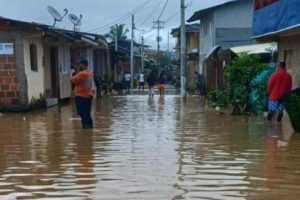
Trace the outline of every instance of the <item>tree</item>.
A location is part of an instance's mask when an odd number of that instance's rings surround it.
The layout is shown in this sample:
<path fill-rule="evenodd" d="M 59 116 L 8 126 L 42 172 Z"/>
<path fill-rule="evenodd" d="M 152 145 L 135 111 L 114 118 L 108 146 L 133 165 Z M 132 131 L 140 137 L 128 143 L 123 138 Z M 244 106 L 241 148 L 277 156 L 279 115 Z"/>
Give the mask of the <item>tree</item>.
<path fill-rule="evenodd" d="M 118 41 L 123 40 L 127 40 L 127 35 L 129 31 L 128 28 L 124 27 L 127 25 L 123 24 L 116 24 L 115 26 L 111 26 L 110 29 L 109 33 L 105 34 L 105 37 L 110 40 L 113 41 L 115 41 L 117 35 L 117 39 Z"/>

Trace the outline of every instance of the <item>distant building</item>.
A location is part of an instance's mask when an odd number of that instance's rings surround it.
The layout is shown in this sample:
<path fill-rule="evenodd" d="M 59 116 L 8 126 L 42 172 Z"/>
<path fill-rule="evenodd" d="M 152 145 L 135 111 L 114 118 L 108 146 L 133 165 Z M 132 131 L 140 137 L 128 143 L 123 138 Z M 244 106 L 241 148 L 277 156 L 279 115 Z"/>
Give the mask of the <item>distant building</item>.
<path fill-rule="evenodd" d="M 121 40 L 123 41 L 118 41 L 117 47 L 117 51 L 116 52 L 115 46 L 115 42 L 111 42 L 109 45 L 111 53 L 111 62 L 112 68 L 114 72 L 114 81 L 117 82 L 122 82 L 123 76 L 125 73 L 130 72 L 130 61 L 131 45 L 131 41 L 127 40 Z M 142 47 L 146 48 L 148 46 L 134 42 L 134 47 L 133 54 L 134 52 L 133 71 L 134 76 L 142 71 Z"/>
<path fill-rule="evenodd" d="M 252 39 L 252 27 L 253 5 L 253 0 L 234 0 L 195 12 L 188 22 L 192 22 L 200 20 L 200 40 L 199 57 L 200 73 L 203 73 L 206 79 L 207 90 L 217 89 L 222 88 L 224 83 L 223 76 L 223 71 L 224 63 L 220 64 L 220 62 L 215 60 L 215 54 L 221 49 L 228 49 L 235 46 L 247 45 L 255 42 Z"/>
<path fill-rule="evenodd" d="M 199 69 L 199 54 L 200 34 L 200 24 L 195 23 L 197 24 L 187 24 L 186 26 L 186 30 L 187 50 L 187 57 L 188 55 L 187 64 L 187 85 L 188 89 L 194 89 L 195 85 L 195 72 L 200 70 Z M 179 67 L 180 59 L 180 41 L 181 43 L 180 36 L 180 27 L 178 28 L 172 29 L 171 35 L 175 38 L 176 38 L 176 48 L 175 46 L 176 54 L 176 62 Z"/>
<path fill-rule="evenodd" d="M 71 86 L 69 80 L 71 73 L 71 66 L 76 67 L 79 60 L 84 58 L 90 62 L 89 69 L 94 71 L 105 70 L 109 70 L 109 54 L 108 45 L 105 40 L 101 35 L 64 30 L 53 28 L 43 24 L 24 22 L 0 17 L 0 108 L 6 110 L 24 111 L 37 107 L 49 106 L 57 104 L 60 101 L 71 97 Z"/>
<path fill-rule="evenodd" d="M 278 61 L 285 61 L 287 66 L 288 71 L 292 74 L 293 78 L 293 87 L 299 87 L 300 85 L 300 20 L 300 0 L 279 0 L 275 1 L 259 0 L 255 0 L 254 3 L 253 30 L 253 35 L 255 39 L 259 42 L 278 42 Z"/>

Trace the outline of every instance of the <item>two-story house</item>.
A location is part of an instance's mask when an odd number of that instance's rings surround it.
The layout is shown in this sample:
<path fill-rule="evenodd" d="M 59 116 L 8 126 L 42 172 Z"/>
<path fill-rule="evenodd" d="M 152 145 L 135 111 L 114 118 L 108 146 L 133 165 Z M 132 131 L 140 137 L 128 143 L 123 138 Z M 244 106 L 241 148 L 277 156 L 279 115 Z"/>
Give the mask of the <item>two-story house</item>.
<path fill-rule="evenodd" d="M 259 42 L 263 42 L 270 41 L 278 43 L 278 61 L 285 61 L 287 66 L 288 71 L 290 72 L 293 78 L 293 87 L 300 87 L 300 68 L 299 66 L 300 60 L 300 0 L 255 0 L 254 3 L 253 28 L 253 35 L 255 39 Z"/>
<path fill-rule="evenodd" d="M 200 35 L 199 37 L 200 31 L 200 24 L 195 23 L 197 24 L 187 24 L 186 27 L 186 31 L 187 51 L 187 57 L 188 55 L 187 64 L 187 71 L 186 69 L 187 75 L 187 88 L 190 89 L 194 89 L 195 85 L 195 72 L 200 70 L 199 69 L 199 43 Z M 172 29 L 171 35 L 177 40 L 176 45 L 176 59 L 178 64 L 180 61 L 180 27 L 178 28 Z"/>
<path fill-rule="evenodd" d="M 223 83 L 217 79 L 223 78 L 218 73 L 224 69 L 217 69 L 225 66 L 217 64 L 213 65 L 207 63 L 208 58 L 215 52 L 221 48 L 223 49 L 227 49 L 231 47 L 245 45 L 253 43 L 252 36 L 252 27 L 253 5 L 253 0 L 235 0 L 204 9 L 198 11 L 193 14 L 187 22 L 191 22 L 200 20 L 200 45 L 199 53 L 200 73 L 203 73 L 206 79 L 207 85 L 211 90 L 219 86 L 212 83 Z M 209 68 L 216 68 L 212 69 Z"/>

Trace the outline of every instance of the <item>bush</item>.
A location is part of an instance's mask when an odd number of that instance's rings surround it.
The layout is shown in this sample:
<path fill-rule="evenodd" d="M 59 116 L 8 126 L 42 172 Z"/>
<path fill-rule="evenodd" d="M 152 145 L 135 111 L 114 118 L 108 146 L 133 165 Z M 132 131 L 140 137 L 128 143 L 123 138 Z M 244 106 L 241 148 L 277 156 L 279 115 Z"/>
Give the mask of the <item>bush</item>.
<path fill-rule="evenodd" d="M 252 89 L 251 86 L 251 82 L 258 73 L 260 71 L 266 66 L 260 63 L 260 59 L 259 56 L 255 55 L 240 54 L 237 58 L 232 61 L 225 69 L 225 77 L 228 82 L 229 86 L 229 100 L 233 106 L 233 110 L 232 115 L 240 115 L 249 112 L 249 108 L 250 108 L 249 104 L 250 100 L 249 99 L 249 95 Z"/>
<path fill-rule="evenodd" d="M 296 132 L 300 132 L 300 96 L 295 94 L 293 94 L 286 100 L 285 104 L 285 108 L 287 112 L 288 113 L 293 127 Z"/>
<path fill-rule="evenodd" d="M 227 93 L 223 91 L 218 90 L 214 90 L 208 93 L 208 97 L 211 102 L 217 106 L 227 106 L 229 102 L 229 99 Z"/>

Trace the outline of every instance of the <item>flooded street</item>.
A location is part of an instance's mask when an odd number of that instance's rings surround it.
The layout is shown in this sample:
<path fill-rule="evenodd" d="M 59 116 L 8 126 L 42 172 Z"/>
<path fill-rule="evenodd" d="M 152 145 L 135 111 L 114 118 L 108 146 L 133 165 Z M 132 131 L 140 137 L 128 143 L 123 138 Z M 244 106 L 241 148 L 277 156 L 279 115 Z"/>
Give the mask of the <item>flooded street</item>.
<path fill-rule="evenodd" d="M 300 200 L 300 134 L 288 135 L 291 133 L 276 123 L 270 124 L 264 118 L 254 117 L 237 117 L 219 113 L 210 109 L 205 109 L 198 97 L 189 97 L 187 104 L 181 104 L 180 97 L 175 95 L 167 95 L 163 101 L 157 96 L 150 100 L 147 95 L 130 95 L 126 96 L 107 97 L 93 104 L 94 131 L 81 130 L 81 125 L 72 103 L 59 108 L 55 107 L 48 110 L 22 114 L 6 114 L 0 118 L 0 200 L 26 199 L 61 200 L 134 199 L 141 200 L 178 199 L 241 200 Z"/>

